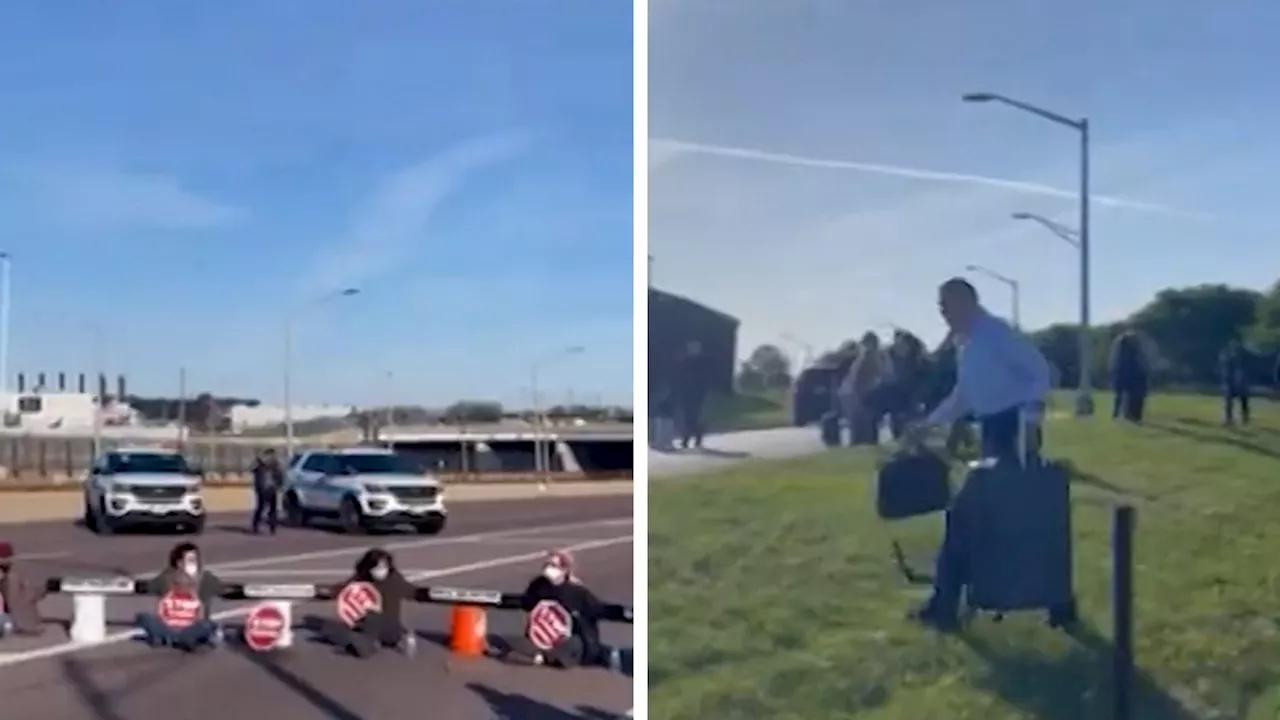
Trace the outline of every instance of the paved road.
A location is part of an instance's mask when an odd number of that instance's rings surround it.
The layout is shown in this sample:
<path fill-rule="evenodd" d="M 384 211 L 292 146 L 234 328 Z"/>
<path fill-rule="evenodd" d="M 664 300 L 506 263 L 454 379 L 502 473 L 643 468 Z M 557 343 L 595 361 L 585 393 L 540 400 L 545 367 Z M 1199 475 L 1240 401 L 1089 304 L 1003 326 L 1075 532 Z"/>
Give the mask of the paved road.
<path fill-rule="evenodd" d="M 268 717 L 277 720 L 326 718 L 384 720 L 519 718 L 609 718 L 631 707 L 631 679 L 597 670 L 558 671 L 452 658 L 442 646 L 449 610 L 440 606 L 416 605 L 406 609 L 406 620 L 424 640 L 412 661 L 390 652 L 362 662 L 312 642 L 300 629 L 295 648 L 266 656 L 246 654 L 229 647 L 213 653 L 192 655 L 150 650 L 126 637 L 100 647 L 73 650 L 65 644 L 70 605 L 66 597 L 52 597 L 41 607 L 51 626 L 42 639 L 8 639 L 0 643 L 0 692 L 6 717 L 44 717 L 62 720 L 191 720 Z M 208 564 L 231 581 L 332 582 L 348 571 L 359 553 L 374 543 L 393 549 L 403 570 L 424 582 L 517 591 L 535 570 L 542 552 L 551 547 L 574 547 L 586 581 L 610 601 L 632 602 L 631 497 L 619 496 L 465 503 L 454 507 L 449 530 L 437 538 L 402 537 L 352 538 L 322 530 L 284 530 L 275 538 L 246 535 L 244 515 L 216 516 L 200 542 Z M 0 528 L 0 537 L 13 543 L 33 573 L 88 575 L 155 572 L 178 537 L 122 536 L 100 539 L 66 522 L 13 525 Z M 112 598 L 108 609 L 109 633 L 125 634 L 131 616 L 154 605 L 146 598 Z M 518 613 L 490 612 L 490 635 L 509 636 L 520 631 Z M 608 626 L 606 640 L 630 646 L 630 626 Z M 295 625 L 307 614 L 331 614 L 328 606 L 307 603 L 296 607 Z M 238 604 L 226 603 L 225 612 L 235 612 Z"/>
<path fill-rule="evenodd" d="M 706 438 L 703 451 L 658 452 L 651 449 L 649 453 L 649 473 L 651 478 L 683 476 L 716 470 L 748 458 L 789 458 L 820 452 L 824 449 L 817 427 L 789 427 L 764 430 L 755 430 L 711 435 Z"/>

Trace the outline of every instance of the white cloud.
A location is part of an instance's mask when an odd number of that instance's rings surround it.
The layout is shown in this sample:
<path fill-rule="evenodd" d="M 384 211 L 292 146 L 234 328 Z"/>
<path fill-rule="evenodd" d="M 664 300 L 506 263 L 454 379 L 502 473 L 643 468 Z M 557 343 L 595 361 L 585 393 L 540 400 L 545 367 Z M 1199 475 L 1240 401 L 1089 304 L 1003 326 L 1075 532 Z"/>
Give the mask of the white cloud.
<path fill-rule="evenodd" d="M 387 177 L 355 213 L 347 239 L 323 250 L 316 260 L 306 283 L 305 292 L 316 293 L 365 283 L 390 270 L 418 243 L 430 242 L 429 223 L 437 208 L 475 173 L 510 158 L 525 145 L 523 138 L 505 135 L 479 138 L 459 143 L 432 158 L 405 168 Z"/>
<path fill-rule="evenodd" d="M 148 227 L 172 230 L 192 230 L 216 227 L 237 221 L 244 215 L 244 209 L 205 198 L 187 189 L 175 178 L 163 175 L 129 173 L 105 168 L 44 168 L 23 178 L 38 204 L 54 222 L 76 228 L 108 229 L 138 227 Z"/>

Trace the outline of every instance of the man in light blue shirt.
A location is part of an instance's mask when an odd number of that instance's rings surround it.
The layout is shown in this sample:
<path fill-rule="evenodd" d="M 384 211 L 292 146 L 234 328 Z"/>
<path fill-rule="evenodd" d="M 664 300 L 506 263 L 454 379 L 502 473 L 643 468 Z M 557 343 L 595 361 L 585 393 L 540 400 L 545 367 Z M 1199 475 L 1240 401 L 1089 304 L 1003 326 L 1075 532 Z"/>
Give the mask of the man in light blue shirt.
<path fill-rule="evenodd" d="M 956 384 L 950 394 L 911 435 L 917 438 L 929 426 L 947 425 L 967 415 L 973 415 L 980 425 L 982 458 L 999 462 L 1026 461 L 1019 454 L 1019 437 L 1024 433 L 1025 423 L 1038 421 L 1050 388 L 1050 369 L 1047 361 L 1031 341 L 982 307 L 975 289 L 965 279 L 955 278 L 943 283 L 939 292 L 939 308 L 958 345 Z M 942 630 L 957 628 L 959 599 L 965 585 L 968 550 L 966 533 L 952 511 L 948 511 L 943 543 L 938 558 L 932 598 L 912 615 L 916 620 Z"/>

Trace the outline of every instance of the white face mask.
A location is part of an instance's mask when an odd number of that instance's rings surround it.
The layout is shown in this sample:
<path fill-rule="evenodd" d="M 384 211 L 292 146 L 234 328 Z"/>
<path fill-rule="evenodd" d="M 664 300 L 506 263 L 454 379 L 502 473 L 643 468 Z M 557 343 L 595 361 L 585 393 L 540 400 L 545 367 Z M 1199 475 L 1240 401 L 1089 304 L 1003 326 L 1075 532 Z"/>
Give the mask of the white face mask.
<path fill-rule="evenodd" d="M 542 575 L 551 582 L 555 584 L 561 583 L 565 578 L 566 572 L 561 568 L 553 565 L 549 565 L 543 568 Z"/>
<path fill-rule="evenodd" d="M 390 569 L 384 566 L 377 566 L 371 570 L 370 574 L 373 579 L 379 581 L 385 580 L 389 575 Z"/>
<path fill-rule="evenodd" d="M 199 565 L 197 561 L 187 560 L 182 563 L 182 569 L 185 574 L 193 577 L 197 575 L 199 571 Z"/>

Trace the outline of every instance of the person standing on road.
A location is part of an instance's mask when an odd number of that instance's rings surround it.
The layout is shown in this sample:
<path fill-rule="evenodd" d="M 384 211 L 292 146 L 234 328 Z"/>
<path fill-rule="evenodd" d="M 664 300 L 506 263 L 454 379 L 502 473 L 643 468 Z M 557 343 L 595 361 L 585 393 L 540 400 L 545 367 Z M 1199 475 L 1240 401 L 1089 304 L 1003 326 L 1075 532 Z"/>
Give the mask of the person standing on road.
<path fill-rule="evenodd" d="M 946 426 L 970 412 L 979 422 L 982 457 L 1004 461 L 1020 459 L 1018 438 L 1026 429 L 1021 425 L 1029 419 L 1039 420 L 1050 388 L 1050 369 L 1046 358 L 1030 340 L 981 306 L 976 289 L 965 279 L 953 278 L 939 288 L 939 308 L 957 343 L 957 381 L 950 395 L 935 408 L 922 425 L 915 426 L 907 433 L 908 443 L 918 443 L 929 426 Z M 914 620 L 947 632 L 957 628 L 960 597 L 966 583 L 970 541 L 963 521 L 948 509 L 942 545 L 938 555 L 932 598 L 910 615 Z M 1027 432 L 1029 453 L 1038 452 L 1039 436 Z"/>
<path fill-rule="evenodd" d="M 1239 340 L 1232 339 L 1219 355 L 1218 366 L 1224 405 L 1224 425 L 1230 426 L 1235 424 L 1234 408 L 1237 403 L 1239 404 L 1241 424 L 1248 425 L 1250 418 L 1250 393 L 1248 373 L 1248 355 Z"/>
<path fill-rule="evenodd" d="M 268 448 L 261 452 L 252 469 L 253 483 L 255 498 L 255 507 L 252 520 L 251 532 L 256 535 L 260 532 L 261 523 L 265 519 L 270 534 L 276 535 L 278 523 L 279 495 L 284 483 L 284 470 L 273 448 Z"/>

